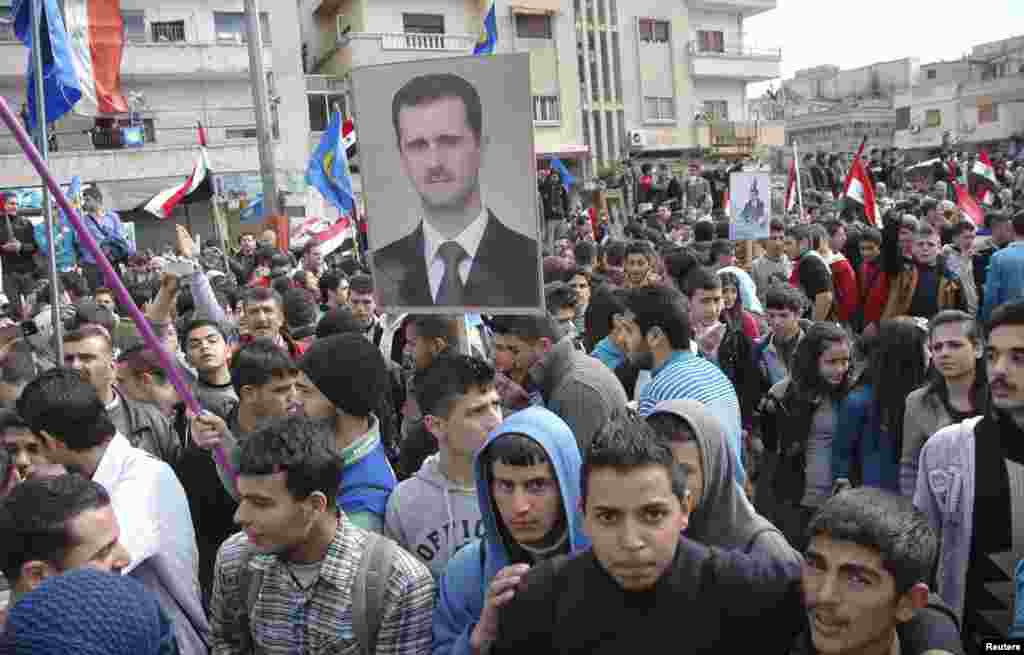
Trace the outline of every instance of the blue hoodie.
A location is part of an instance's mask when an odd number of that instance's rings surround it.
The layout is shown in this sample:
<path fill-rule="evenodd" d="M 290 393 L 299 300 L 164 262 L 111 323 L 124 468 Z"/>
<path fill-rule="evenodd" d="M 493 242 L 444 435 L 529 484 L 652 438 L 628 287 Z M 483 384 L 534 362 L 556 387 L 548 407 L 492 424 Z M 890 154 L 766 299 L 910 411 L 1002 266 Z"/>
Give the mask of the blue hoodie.
<path fill-rule="evenodd" d="M 501 540 L 497 518 L 494 514 L 488 475 L 483 466 L 483 455 L 495 439 L 506 434 L 522 434 L 531 438 L 544 448 L 552 465 L 561 493 L 569 534 L 570 553 L 590 548 L 590 541 L 582 532 L 582 516 L 579 512 L 581 458 L 575 437 L 565 422 L 555 414 L 541 407 L 532 407 L 513 414 L 493 431 L 477 455 L 475 462 L 476 490 L 487 536 L 462 548 L 449 563 L 440 583 L 433 624 L 433 655 L 467 655 L 471 652 L 470 637 L 483 610 L 486 588 L 497 572 L 512 563 L 508 549 Z"/>

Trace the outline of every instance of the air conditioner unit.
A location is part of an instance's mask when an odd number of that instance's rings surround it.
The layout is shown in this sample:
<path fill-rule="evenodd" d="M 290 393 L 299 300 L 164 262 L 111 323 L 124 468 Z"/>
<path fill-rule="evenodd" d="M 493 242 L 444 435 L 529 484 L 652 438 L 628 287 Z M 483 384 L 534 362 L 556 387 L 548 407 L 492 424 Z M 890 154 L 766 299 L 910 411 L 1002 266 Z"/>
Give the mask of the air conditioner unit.
<path fill-rule="evenodd" d="M 645 147 L 647 144 L 647 135 L 644 131 L 634 130 L 629 133 L 629 145 L 632 147 Z"/>

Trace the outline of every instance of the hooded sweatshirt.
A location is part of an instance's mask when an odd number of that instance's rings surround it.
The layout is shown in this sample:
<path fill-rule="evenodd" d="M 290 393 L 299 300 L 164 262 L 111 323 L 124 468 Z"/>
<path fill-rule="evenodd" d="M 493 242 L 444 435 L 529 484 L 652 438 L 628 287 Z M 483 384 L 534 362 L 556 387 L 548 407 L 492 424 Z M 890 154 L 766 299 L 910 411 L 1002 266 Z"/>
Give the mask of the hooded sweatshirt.
<path fill-rule="evenodd" d="M 695 509 L 691 514 L 686 536 L 705 545 L 731 550 L 737 549 L 749 554 L 781 562 L 801 563 L 801 559 L 782 534 L 770 521 L 756 512 L 746 495 L 735 481 L 734 458 L 726 455 L 726 435 L 719 421 L 697 400 L 670 400 L 658 403 L 651 415 L 662 413 L 678 416 L 688 424 L 699 446 L 703 476 L 703 486 Z"/>
<path fill-rule="evenodd" d="M 511 545 L 505 541 L 505 532 L 495 511 L 489 483 L 490 474 L 485 467 L 487 449 L 494 440 L 506 434 L 523 434 L 536 441 L 546 451 L 560 489 L 568 532 L 569 552 L 577 552 L 590 547 L 589 539 L 582 532 L 583 517 L 579 512 L 581 459 L 575 437 L 565 422 L 552 412 L 539 407 L 531 407 L 509 417 L 491 434 L 477 455 L 475 463 L 477 498 L 487 536 L 469 544 L 455 555 L 441 579 L 434 614 L 433 655 L 467 655 L 471 654 L 470 638 L 483 609 L 486 589 L 497 572 L 508 565 L 516 563 Z"/>
<path fill-rule="evenodd" d="M 427 458 L 419 470 L 410 478 L 400 483 L 393 491 L 388 501 L 385 521 L 387 535 L 415 556 L 429 568 L 436 579 L 443 574 L 448 563 L 458 550 L 470 542 L 484 536 L 484 527 L 474 486 L 460 487 L 451 482 L 440 469 L 440 453 Z"/>

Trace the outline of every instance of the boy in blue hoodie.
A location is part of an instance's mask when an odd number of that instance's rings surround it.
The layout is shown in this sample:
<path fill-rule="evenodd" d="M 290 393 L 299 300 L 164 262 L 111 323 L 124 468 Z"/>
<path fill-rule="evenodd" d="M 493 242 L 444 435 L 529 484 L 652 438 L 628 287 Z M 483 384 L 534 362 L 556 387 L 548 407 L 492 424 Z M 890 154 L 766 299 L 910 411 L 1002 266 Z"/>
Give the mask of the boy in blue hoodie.
<path fill-rule="evenodd" d="M 486 653 L 497 636 L 499 612 L 514 596 L 516 586 L 532 565 L 555 556 L 580 551 L 590 546 L 582 532 L 579 512 L 579 476 L 581 460 L 575 437 L 565 422 L 552 412 L 539 407 L 532 407 L 510 416 L 492 433 L 475 458 L 476 492 L 488 536 L 464 547 L 451 559 L 441 582 L 435 609 L 433 632 L 433 655 L 476 655 Z"/>

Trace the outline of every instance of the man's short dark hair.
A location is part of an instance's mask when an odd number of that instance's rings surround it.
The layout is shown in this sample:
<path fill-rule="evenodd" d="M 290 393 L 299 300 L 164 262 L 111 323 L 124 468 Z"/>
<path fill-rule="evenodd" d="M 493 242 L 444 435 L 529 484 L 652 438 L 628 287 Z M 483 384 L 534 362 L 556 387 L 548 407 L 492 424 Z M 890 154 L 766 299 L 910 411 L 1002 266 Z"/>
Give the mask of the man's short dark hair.
<path fill-rule="evenodd" d="M 902 594 L 918 583 L 930 584 L 938 553 L 939 541 L 926 516 L 914 506 L 910 499 L 881 489 L 870 487 L 861 487 L 845 491 L 829 499 L 811 519 L 808 529 L 808 537 L 825 536 L 833 540 L 850 542 L 878 551 L 884 568 L 893 575 L 897 594 Z"/>
<path fill-rule="evenodd" d="M 115 435 L 116 429 L 94 387 L 77 371 L 61 368 L 57 368 L 43 373 L 25 387 L 17 402 L 17 410 L 38 437 L 43 431 L 65 444 L 71 451 L 84 451 L 100 445 Z"/>
<path fill-rule="evenodd" d="M 62 476 L 35 478 L 17 485 L 0 506 L 0 534 L 4 535 L 0 543 L 0 570 L 12 584 L 20 579 L 22 566 L 31 561 L 62 563 L 68 549 L 74 546 L 74 535 L 69 534 L 69 523 L 83 512 L 104 508 L 111 504 L 109 493 L 99 484 L 79 474 L 66 474 Z"/>
<path fill-rule="evenodd" d="M 624 413 L 612 418 L 594 437 L 590 445 L 585 451 L 581 470 L 581 498 L 586 507 L 591 473 L 598 469 L 611 468 L 621 474 L 652 466 L 662 467 L 668 476 L 673 493 L 682 503 L 686 501 L 687 485 L 686 471 L 677 465 L 672 451 L 666 441 L 662 439 L 644 419 Z"/>
<path fill-rule="evenodd" d="M 71 330 L 78 330 L 87 325 L 101 325 L 108 333 L 112 334 L 116 323 L 115 317 L 112 311 L 108 308 L 100 305 L 93 301 L 87 301 L 79 304 L 74 318 L 72 321 Z M 65 334 L 64 341 L 69 343 L 74 341 L 70 334 Z"/>
<path fill-rule="evenodd" d="M 412 321 L 415 326 L 417 336 L 429 339 L 444 339 L 447 343 L 449 349 L 458 350 L 463 337 L 463 319 L 462 315 L 455 316 L 430 314 L 412 316 Z"/>
<path fill-rule="evenodd" d="M 977 229 L 975 225 L 971 220 L 962 219 L 952 226 L 952 232 L 954 236 L 958 236 L 965 232 L 973 232 Z"/>
<path fill-rule="evenodd" d="M 712 291 L 722 288 L 722 280 L 714 271 L 706 267 L 695 267 L 689 274 L 685 282 L 685 292 L 688 297 L 692 299 L 695 292 L 699 290 Z"/>
<path fill-rule="evenodd" d="M 775 218 L 770 221 L 770 231 L 785 231 L 785 224 L 781 219 Z"/>
<path fill-rule="evenodd" d="M 333 335 L 354 333 L 362 335 L 364 331 L 364 326 L 355 318 L 350 307 L 345 306 L 332 309 L 323 315 L 317 324 L 315 336 L 319 340 Z"/>
<path fill-rule="evenodd" d="M 810 240 L 810 226 L 802 224 L 795 224 L 787 228 L 786 233 L 786 237 L 794 240 L 798 242 Z"/>
<path fill-rule="evenodd" d="M 1003 304 L 999 306 L 994 310 L 986 327 L 988 337 L 997 328 L 1005 326 L 1024 326 L 1024 299 L 1018 299 Z"/>
<path fill-rule="evenodd" d="M 575 262 L 579 266 L 589 266 L 594 264 L 597 256 L 597 245 L 591 241 L 581 240 L 576 243 L 573 249 Z"/>
<path fill-rule="evenodd" d="M 565 308 L 575 308 L 578 300 L 578 295 L 575 289 L 566 282 L 552 282 L 544 286 L 546 308 L 550 314 Z"/>
<path fill-rule="evenodd" d="M 246 293 L 243 299 L 243 309 L 245 309 L 251 304 L 261 303 L 273 301 L 277 307 L 283 311 L 283 300 L 280 294 L 272 288 L 260 287 L 252 287 Z"/>
<path fill-rule="evenodd" d="M 534 342 L 541 338 L 547 338 L 553 341 L 558 339 L 559 332 L 550 316 L 514 315 L 492 317 L 488 322 L 493 332 L 497 335 L 517 337 L 529 342 Z"/>
<path fill-rule="evenodd" d="M 711 261 L 716 262 L 719 257 L 723 255 L 735 255 L 735 245 L 727 239 L 717 239 L 712 242 L 709 250 Z"/>
<path fill-rule="evenodd" d="M 327 296 L 328 292 L 336 292 L 343 284 L 348 287 L 348 279 L 342 272 L 335 270 L 328 270 L 319 278 L 318 287 L 321 293 L 320 302 L 327 303 Z"/>
<path fill-rule="evenodd" d="M 491 389 L 495 383 L 495 369 L 488 363 L 478 358 L 460 354 L 448 354 L 435 359 L 428 368 L 416 375 L 416 399 L 422 413 L 447 418 L 459 396 L 464 395 L 475 389 Z"/>
<path fill-rule="evenodd" d="M 805 295 L 799 290 L 786 283 L 777 283 L 770 286 L 766 292 L 765 301 L 765 306 L 766 310 L 789 310 L 795 312 L 797 316 L 801 316 L 806 303 Z"/>
<path fill-rule="evenodd" d="M 687 350 L 690 346 L 691 329 L 686 297 L 679 291 L 662 286 L 652 286 L 631 290 L 626 299 L 627 305 L 642 333 L 646 335 L 649 330 L 655 326 L 660 327 L 665 334 L 673 350 Z"/>
<path fill-rule="evenodd" d="M 14 410 L 0 410 L 0 438 L 9 431 L 18 430 L 23 430 L 32 432 L 26 421 Z M 0 476 L 0 486 L 1 488 L 4 480 Z"/>
<path fill-rule="evenodd" d="M 196 319 L 189 322 L 182 333 L 183 340 L 186 345 L 191 333 L 196 330 L 205 327 L 212 327 L 222 338 L 226 340 L 227 336 L 223 326 L 218 322 L 208 319 Z"/>
<path fill-rule="evenodd" d="M 236 393 L 240 393 L 241 389 L 246 386 L 262 386 L 270 383 L 272 379 L 291 376 L 297 373 L 298 367 L 287 352 L 270 339 L 262 338 L 251 341 L 238 350 L 232 358 L 231 367 L 232 385 Z"/>
<path fill-rule="evenodd" d="M 1011 217 L 1009 213 L 1003 211 L 995 210 L 986 212 L 985 219 L 985 224 L 987 228 L 994 229 L 997 225 L 1009 222 L 1011 222 Z"/>
<path fill-rule="evenodd" d="M 374 284 L 373 279 L 371 276 L 364 274 L 356 274 L 350 280 L 350 290 L 352 293 L 367 294 L 372 294 L 374 291 Z"/>
<path fill-rule="evenodd" d="M 240 476 L 259 476 L 286 473 L 285 485 L 292 497 L 297 500 L 304 500 L 313 493 L 320 492 L 326 496 L 329 506 L 335 505 L 342 474 L 343 464 L 341 457 L 328 446 L 333 439 L 332 421 L 298 416 L 291 416 L 276 420 L 260 428 L 242 441 L 239 454 L 238 471 Z"/>
<path fill-rule="evenodd" d="M 702 220 L 696 222 L 693 229 L 693 238 L 695 242 L 711 242 L 715 237 L 715 226 L 712 221 Z"/>
<path fill-rule="evenodd" d="M 869 242 L 881 246 L 882 244 L 882 235 L 881 231 L 873 227 L 867 227 L 869 228 L 862 229 L 860 233 L 860 243 Z"/>
<path fill-rule="evenodd" d="M 381 407 L 381 399 L 390 395 L 391 383 L 386 361 L 378 348 L 362 335 L 349 333 L 315 340 L 299 362 L 299 367 L 327 399 L 340 411 L 348 415 L 358 417 L 368 417 Z"/>
<path fill-rule="evenodd" d="M 623 265 L 626 255 L 626 243 L 622 241 L 616 240 L 606 244 L 604 248 L 604 255 L 608 265 L 618 267 Z"/>
<path fill-rule="evenodd" d="M 497 437 L 491 441 L 480 455 L 486 458 L 486 465 L 489 470 L 491 464 L 498 462 L 510 466 L 529 467 L 550 462 L 547 452 L 539 443 L 529 436 L 517 433 L 508 433 Z"/>
<path fill-rule="evenodd" d="M 829 219 L 831 220 L 824 221 L 823 225 L 827 233 L 830 238 L 834 237 L 839 231 L 841 229 L 845 227 L 844 223 L 837 219 Z"/>
<path fill-rule="evenodd" d="M 294 288 L 289 290 L 284 294 L 283 301 L 284 318 L 288 327 L 293 330 L 313 325 L 317 320 L 317 300 L 310 290 L 302 288 Z"/>
<path fill-rule="evenodd" d="M 632 240 L 626 245 L 625 254 L 625 258 L 628 258 L 630 255 L 639 254 L 643 256 L 653 263 L 653 262 L 656 257 L 655 251 L 651 243 L 645 240 Z"/>
<path fill-rule="evenodd" d="M 402 107 L 417 106 L 434 102 L 443 98 L 457 98 L 463 101 L 467 121 L 479 144 L 482 134 L 482 104 L 479 94 L 473 85 L 461 77 L 448 73 L 419 75 L 408 81 L 394 96 L 392 102 L 392 118 L 398 149 L 402 150 L 399 115 Z"/>

